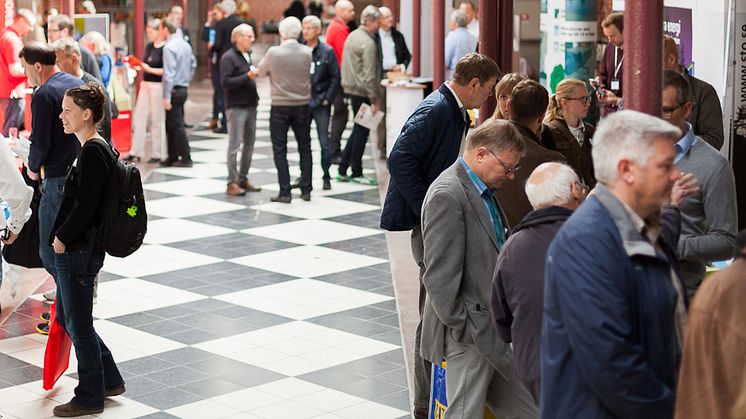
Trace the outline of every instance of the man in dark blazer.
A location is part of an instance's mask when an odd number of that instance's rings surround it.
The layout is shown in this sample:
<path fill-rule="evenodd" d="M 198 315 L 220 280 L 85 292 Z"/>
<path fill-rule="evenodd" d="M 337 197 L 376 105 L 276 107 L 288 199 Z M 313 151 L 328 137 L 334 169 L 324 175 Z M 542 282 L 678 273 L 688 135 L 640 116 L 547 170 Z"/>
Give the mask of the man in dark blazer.
<path fill-rule="evenodd" d="M 477 108 L 491 95 L 501 70 L 491 58 L 480 54 L 470 54 L 459 60 L 452 80 L 445 83 L 423 100 L 404 125 L 389 157 L 390 180 L 381 218 L 381 228 L 390 231 L 401 231 L 412 230 L 412 253 L 420 269 L 420 285 L 419 306 L 421 316 L 425 301 L 425 289 L 421 282 L 424 271 L 422 234 L 420 226 L 421 208 L 428 188 L 435 179 L 458 158 L 461 146 L 471 121 L 465 109 Z M 422 324 L 416 330 L 414 368 L 415 376 L 414 415 L 416 419 L 427 417 L 430 395 L 430 363 L 420 357 L 419 350 Z"/>
<path fill-rule="evenodd" d="M 505 120 L 489 120 L 478 127 L 470 138 L 462 157 L 443 172 L 429 188 L 422 207 L 422 227 L 425 271 L 422 279 L 427 292 L 423 318 L 420 354 L 431 363 L 447 362 L 446 387 L 448 405 L 444 417 L 463 418 L 483 417 L 485 404 L 497 417 L 524 418 L 538 417 L 538 410 L 528 390 L 514 373 L 513 354 L 509 344 L 500 339 L 494 327 L 490 309 L 492 276 L 498 255 L 508 235 L 507 223 L 495 197 L 495 190 L 513 177 L 525 148 L 524 141 L 515 127 Z"/>
<path fill-rule="evenodd" d="M 219 66 L 220 60 L 223 54 L 232 48 L 231 36 L 234 28 L 243 22 L 239 17 L 235 15 L 236 8 L 236 4 L 234 0 L 222 0 L 217 6 L 223 14 L 223 18 L 215 23 L 215 41 L 213 44 L 211 52 L 216 58 L 216 62 L 218 66 L 217 70 L 220 71 Z M 225 94 L 220 83 L 215 88 L 215 93 L 218 97 L 219 113 L 223 113 L 220 119 L 220 127 L 216 128 L 214 132 L 221 133 L 227 133 L 227 125 L 225 111 Z"/>

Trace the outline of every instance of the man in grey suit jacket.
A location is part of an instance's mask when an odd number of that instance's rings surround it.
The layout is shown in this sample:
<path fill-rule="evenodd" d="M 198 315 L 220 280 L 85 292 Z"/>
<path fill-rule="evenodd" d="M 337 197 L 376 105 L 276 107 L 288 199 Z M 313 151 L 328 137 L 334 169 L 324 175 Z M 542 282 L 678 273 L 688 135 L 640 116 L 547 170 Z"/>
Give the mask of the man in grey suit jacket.
<path fill-rule="evenodd" d="M 529 392 L 513 372 L 514 366 L 512 351 L 496 334 L 490 310 L 492 277 L 499 251 L 505 241 L 509 227 L 495 197 L 495 191 L 505 180 L 513 178 L 525 146 L 519 132 L 508 122 L 490 120 L 479 126 L 468 141 L 463 156 L 441 174 L 429 188 L 422 208 L 422 225 L 425 269 L 423 280 L 427 295 L 423 316 L 421 356 L 438 365 L 444 358 L 447 362 L 446 383 L 448 406 L 444 417 L 473 418 L 482 417 L 485 404 L 497 417 L 526 418 L 538 416 L 537 409 Z"/>

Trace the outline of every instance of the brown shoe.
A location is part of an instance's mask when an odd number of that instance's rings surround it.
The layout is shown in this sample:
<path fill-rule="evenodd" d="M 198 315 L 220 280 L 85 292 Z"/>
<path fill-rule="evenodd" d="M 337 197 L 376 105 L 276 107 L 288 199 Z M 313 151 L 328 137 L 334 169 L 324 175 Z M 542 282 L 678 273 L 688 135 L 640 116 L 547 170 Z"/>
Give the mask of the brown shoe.
<path fill-rule="evenodd" d="M 218 122 L 217 118 L 213 118 L 211 119 L 210 119 L 206 126 L 209 129 L 213 129 L 217 127 L 218 126 Z"/>
<path fill-rule="evenodd" d="M 234 183 L 229 183 L 226 192 L 227 195 L 234 196 L 243 196 L 246 194 L 246 190 L 240 187 L 238 183 L 232 182 Z"/>
<path fill-rule="evenodd" d="M 262 190 L 261 187 L 257 187 L 252 184 L 247 180 L 243 180 L 237 185 L 239 186 L 243 189 L 248 192 L 259 192 Z"/>
<path fill-rule="evenodd" d="M 98 408 L 87 408 L 80 406 L 71 400 L 71 401 L 65 404 L 59 405 L 53 408 L 53 414 L 58 417 L 75 417 L 95 414 L 102 413 L 104 410 L 103 406 Z"/>
<path fill-rule="evenodd" d="M 124 384 L 122 384 L 118 386 L 110 389 L 105 390 L 105 397 L 111 397 L 118 396 L 125 393 L 126 391 Z"/>

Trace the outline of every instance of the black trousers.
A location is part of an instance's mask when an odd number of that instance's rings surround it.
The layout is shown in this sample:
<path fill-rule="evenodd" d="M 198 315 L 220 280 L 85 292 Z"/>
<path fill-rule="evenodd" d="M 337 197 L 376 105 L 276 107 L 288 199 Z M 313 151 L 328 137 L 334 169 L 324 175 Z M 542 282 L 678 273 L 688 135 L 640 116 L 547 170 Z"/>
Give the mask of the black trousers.
<path fill-rule="evenodd" d="M 341 150 L 341 139 L 349 118 L 349 111 L 345 96 L 341 86 L 340 87 L 333 101 L 333 113 L 331 126 L 330 143 L 332 158 L 336 158 L 340 156 Z"/>
<path fill-rule="evenodd" d="M 339 165 L 339 174 L 343 176 L 347 174 L 348 167 L 351 168 L 351 177 L 359 177 L 363 175 L 362 158 L 363 157 L 370 130 L 358 124 L 354 124 L 351 134 L 346 144 L 341 156 L 341 161 Z M 370 105 L 370 100 L 366 97 L 352 95 L 348 95 L 353 110 L 353 114 L 356 115 L 363 103 Z"/>
<path fill-rule="evenodd" d="M 300 157 L 301 176 L 299 181 L 299 185 L 302 193 L 311 193 L 312 165 L 310 129 L 311 115 L 308 105 L 296 106 L 278 106 L 272 105 L 270 113 L 270 131 L 275 165 L 278 173 L 278 180 L 280 188 L 280 196 L 290 196 L 291 192 L 289 171 L 287 157 L 287 134 L 289 127 L 293 130 L 298 146 Z"/>
<path fill-rule="evenodd" d="M 173 162 L 180 158 L 186 161 L 191 160 L 190 152 L 190 148 L 184 124 L 184 105 L 187 98 L 187 87 L 177 86 L 172 89 L 171 103 L 172 107 L 171 111 L 166 111 L 165 118 L 166 130 L 168 149 L 168 159 Z"/>

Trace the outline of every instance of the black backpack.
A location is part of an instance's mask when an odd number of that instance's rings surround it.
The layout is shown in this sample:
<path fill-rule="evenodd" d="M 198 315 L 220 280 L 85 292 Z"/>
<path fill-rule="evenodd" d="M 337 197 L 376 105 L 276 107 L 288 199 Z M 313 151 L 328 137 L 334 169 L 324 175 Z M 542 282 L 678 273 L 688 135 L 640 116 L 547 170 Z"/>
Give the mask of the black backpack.
<path fill-rule="evenodd" d="M 103 212 L 101 218 L 101 223 L 96 234 L 95 247 L 115 257 L 125 257 L 135 252 L 142 245 L 147 229 L 147 215 L 140 173 L 135 165 L 119 160 L 119 152 L 102 139 L 92 139 L 109 153 L 113 161 L 104 195 Z"/>

